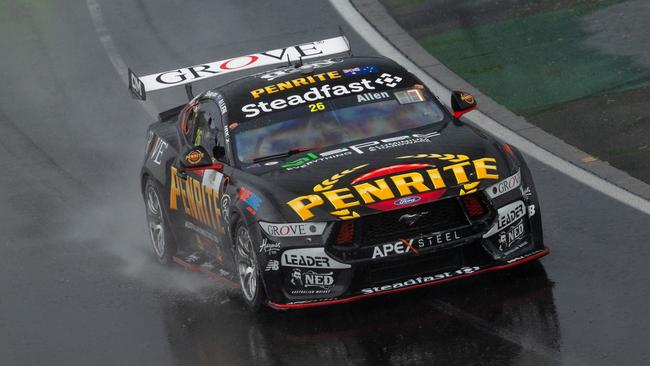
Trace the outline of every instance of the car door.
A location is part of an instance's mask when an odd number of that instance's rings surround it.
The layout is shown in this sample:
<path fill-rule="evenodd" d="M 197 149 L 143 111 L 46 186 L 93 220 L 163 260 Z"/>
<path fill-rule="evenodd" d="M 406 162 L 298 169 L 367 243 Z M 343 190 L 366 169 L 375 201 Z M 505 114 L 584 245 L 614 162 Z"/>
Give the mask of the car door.
<path fill-rule="evenodd" d="M 213 165 L 205 167 L 189 168 L 184 171 L 186 191 L 192 193 L 189 204 L 195 207 L 186 213 L 185 229 L 189 230 L 199 248 L 212 256 L 222 263 L 232 256 L 227 249 L 226 226 L 222 211 L 222 203 L 223 193 L 229 183 L 232 172 L 228 158 L 225 153 L 225 142 L 221 112 L 217 103 L 210 99 L 206 99 L 199 102 L 195 109 L 187 118 L 185 135 L 190 149 L 197 146 L 202 146 L 212 157 Z"/>

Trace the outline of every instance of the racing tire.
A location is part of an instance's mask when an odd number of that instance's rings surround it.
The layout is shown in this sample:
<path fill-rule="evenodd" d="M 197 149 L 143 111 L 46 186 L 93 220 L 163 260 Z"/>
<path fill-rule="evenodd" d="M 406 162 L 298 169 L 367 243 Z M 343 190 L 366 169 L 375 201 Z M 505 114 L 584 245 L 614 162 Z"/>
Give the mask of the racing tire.
<path fill-rule="evenodd" d="M 241 290 L 245 303 L 251 311 L 256 312 L 266 303 L 266 297 L 261 278 L 259 265 L 252 237 L 248 228 L 242 220 L 238 220 L 235 226 L 234 239 L 234 256 L 238 276 L 240 280 Z"/>
<path fill-rule="evenodd" d="M 157 185 L 153 180 L 147 179 L 145 186 L 145 202 L 147 213 L 148 230 L 154 253 L 161 264 L 169 264 L 173 261 L 173 256 L 176 252 L 176 247 L 173 235 L 171 231 L 166 210 Z"/>

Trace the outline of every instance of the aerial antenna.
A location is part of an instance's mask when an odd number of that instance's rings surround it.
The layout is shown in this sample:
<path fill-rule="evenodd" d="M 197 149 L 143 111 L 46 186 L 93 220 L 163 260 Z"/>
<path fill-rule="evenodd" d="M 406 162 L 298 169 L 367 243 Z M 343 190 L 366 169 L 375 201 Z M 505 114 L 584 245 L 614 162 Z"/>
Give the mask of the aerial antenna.
<path fill-rule="evenodd" d="M 350 56 L 354 56 L 353 54 L 351 45 L 344 31 L 343 27 L 339 24 L 339 27 L 338 25 L 340 35 L 343 36 L 348 47 L 348 55 Z"/>
<path fill-rule="evenodd" d="M 296 68 L 298 68 L 302 67 L 304 63 L 303 62 L 302 57 L 304 56 L 300 55 L 298 61 L 295 62 L 293 66 Z"/>
<path fill-rule="evenodd" d="M 190 102 L 194 97 L 193 91 L 192 87 L 192 84 L 190 83 L 186 84 L 185 85 L 185 89 L 187 96 Z"/>

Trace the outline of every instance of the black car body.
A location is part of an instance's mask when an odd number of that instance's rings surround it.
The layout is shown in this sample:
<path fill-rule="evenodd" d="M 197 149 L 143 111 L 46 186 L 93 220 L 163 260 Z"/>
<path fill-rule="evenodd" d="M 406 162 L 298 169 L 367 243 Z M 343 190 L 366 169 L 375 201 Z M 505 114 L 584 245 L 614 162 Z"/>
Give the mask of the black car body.
<path fill-rule="evenodd" d="M 366 297 L 421 287 L 528 262 L 549 253 L 543 242 L 539 204 L 532 178 L 522 156 L 515 148 L 463 122 L 444 107 L 415 76 L 391 60 L 375 57 L 344 57 L 278 69 L 245 77 L 200 94 L 186 105 L 161 115 L 161 120 L 151 125 L 142 174 L 142 189 L 152 217 L 150 193 L 157 194 L 162 221 L 150 220 L 154 240 L 162 229 L 166 247 L 158 257 L 209 274 L 234 287 L 255 287 L 256 294 L 244 293 L 252 307 L 264 302 L 274 308 L 285 309 L 340 303 Z M 454 103 L 471 102 L 471 96 L 457 92 Z"/>

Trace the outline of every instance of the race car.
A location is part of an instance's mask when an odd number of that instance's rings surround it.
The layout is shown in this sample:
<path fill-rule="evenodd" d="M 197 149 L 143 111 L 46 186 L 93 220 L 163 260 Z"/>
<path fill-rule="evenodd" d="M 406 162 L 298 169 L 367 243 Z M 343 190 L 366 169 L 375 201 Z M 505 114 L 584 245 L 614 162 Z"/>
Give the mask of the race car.
<path fill-rule="evenodd" d="M 387 58 L 351 56 L 347 39 L 342 36 L 140 77 L 129 69 L 129 88 L 133 96 L 143 101 L 151 91 L 185 84 L 190 102 L 160 114 L 160 119 L 149 127 L 141 181 L 153 251 L 161 263 L 175 262 L 193 270 L 204 272 L 226 285 L 241 289 L 246 304 L 254 311 L 265 305 L 278 309 L 292 309 L 335 304 L 432 285 L 526 263 L 549 253 L 544 245 L 539 204 L 532 176 L 519 150 L 464 122 L 462 116 L 476 107 L 476 100 L 466 92 L 452 92 L 449 111 L 415 75 Z M 264 66 L 268 68 L 193 96 L 191 82 Z"/>

